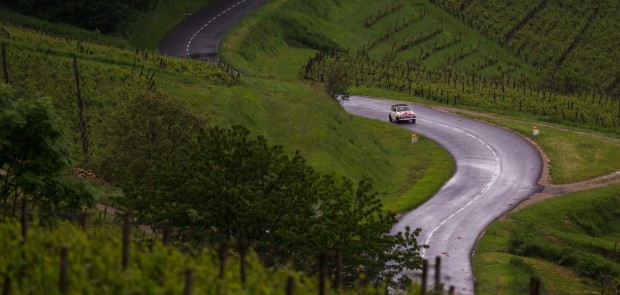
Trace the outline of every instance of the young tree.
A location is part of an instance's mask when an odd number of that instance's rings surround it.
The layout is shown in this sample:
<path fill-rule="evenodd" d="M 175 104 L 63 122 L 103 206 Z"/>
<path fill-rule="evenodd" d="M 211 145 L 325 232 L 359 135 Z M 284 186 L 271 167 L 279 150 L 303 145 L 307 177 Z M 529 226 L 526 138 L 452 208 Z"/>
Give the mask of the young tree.
<path fill-rule="evenodd" d="M 348 71 L 341 62 L 332 67 L 328 73 L 328 77 L 325 83 L 326 92 L 334 99 L 340 98 L 347 101 L 350 96 L 350 90 L 351 82 L 350 75 Z"/>
<path fill-rule="evenodd" d="M 172 163 L 186 160 L 186 150 L 191 149 L 187 146 L 195 143 L 200 132 L 204 131 L 208 123 L 205 118 L 194 112 L 177 100 L 159 92 L 153 92 L 140 88 L 129 88 L 129 96 L 122 101 L 114 112 L 106 118 L 102 128 L 104 137 L 100 141 L 101 149 L 99 157 L 91 162 L 95 170 L 107 179 L 121 183 L 128 183 L 137 182 L 148 176 L 158 163 Z"/>
<path fill-rule="evenodd" d="M 235 239 L 242 232 L 267 263 L 292 262 L 296 268 L 313 271 L 318 253 L 341 248 L 345 259 L 345 282 L 353 283 L 360 267 L 372 282 L 382 282 L 385 275 L 404 267 L 414 269 L 421 265 L 420 248 L 415 239 L 418 232 L 390 236 L 389 231 L 396 221 L 394 215 L 383 210 L 376 194 L 368 182 L 362 182 L 356 187 L 348 180 L 336 181 L 330 176 L 319 175 L 298 153 L 289 158 L 280 146 L 270 146 L 263 137 L 250 138 L 248 130 L 238 125 L 229 129 L 211 128 L 194 145 L 187 149 L 185 159 L 161 164 L 138 182 L 126 184 L 127 198 L 122 200 L 124 205 L 133 210 L 143 224 L 156 224 L 167 220 L 177 229 L 177 239 L 188 241 L 201 240 L 206 234 L 213 243 Z"/>
<path fill-rule="evenodd" d="M 85 206 L 92 205 L 94 198 L 86 184 L 63 176 L 63 171 L 68 167 L 70 160 L 68 149 L 62 138 L 61 130 L 59 127 L 60 119 L 53 109 L 48 99 L 24 93 L 19 93 L 4 84 L 0 84 L 0 167 L 3 171 L 0 175 L 0 198 L 3 215 L 15 215 L 17 205 L 22 198 L 29 198 L 32 204 L 38 208 L 44 218 L 75 213 Z"/>
<path fill-rule="evenodd" d="M 395 235 L 388 235 L 396 220 L 394 214 L 384 211 L 376 193 L 369 182 L 362 180 L 355 188 L 349 180 L 344 179 L 339 193 L 332 194 L 324 206 L 324 214 L 320 223 L 326 226 L 325 233 L 329 235 L 322 243 L 333 249 L 338 248 L 342 249 L 343 258 L 346 262 L 344 272 L 344 283 L 353 284 L 357 278 L 357 272 L 362 269 L 367 278 L 376 283 L 382 283 L 386 277 L 392 277 L 406 269 L 419 269 L 422 264 L 422 258 L 419 253 L 422 248 L 427 247 L 418 244 L 416 238 L 420 234 L 420 229 L 412 231 L 408 227 L 405 233 L 399 233 Z M 393 287 L 407 288 L 411 282 L 403 275 Z"/>

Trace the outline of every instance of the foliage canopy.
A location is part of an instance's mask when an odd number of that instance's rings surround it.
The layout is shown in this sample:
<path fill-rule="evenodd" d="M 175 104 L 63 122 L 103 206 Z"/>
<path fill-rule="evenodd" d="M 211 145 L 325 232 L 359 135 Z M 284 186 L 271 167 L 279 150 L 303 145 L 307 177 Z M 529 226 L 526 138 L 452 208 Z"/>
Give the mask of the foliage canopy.
<path fill-rule="evenodd" d="M 421 247 L 416 240 L 419 230 L 393 236 L 388 234 L 395 221 L 394 214 L 384 211 L 375 191 L 367 181 L 362 181 L 355 187 L 348 178 L 338 182 L 330 176 L 321 175 L 311 168 L 299 154 L 289 158 L 280 146 L 270 146 L 263 137 L 251 138 L 248 130 L 239 125 L 228 129 L 210 128 L 185 152 L 185 159 L 172 162 L 163 161 L 147 175 L 126 186 L 127 197 L 121 200 L 124 205 L 136 212 L 140 222 L 147 224 L 161 224 L 168 221 L 177 230 L 176 237 L 179 241 L 200 242 L 207 236 L 211 243 L 233 240 L 243 234 L 268 264 L 275 264 L 290 261 L 299 269 L 314 270 L 317 253 L 341 249 L 345 266 L 346 282 L 353 283 L 361 270 L 373 282 L 380 283 L 386 276 L 404 268 L 414 269 L 420 267 L 422 259 L 419 254 Z"/>
<path fill-rule="evenodd" d="M 63 140 L 59 125 L 60 119 L 53 109 L 49 100 L 25 93 L 17 93 L 10 87 L 0 83 L 0 167 L 3 171 L 0 175 L 0 191 L 1 205 L 4 217 L 9 214 L 14 216 L 18 201 L 24 198 L 31 199 L 44 217 L 51 217 L 78 212 L 85 205 L 92 205 L 94 198 L 91 191 L 86 183 L 63 176 L 63 170 L 67 168 L 70 162 L 69 152 L 67 146 Z"/>

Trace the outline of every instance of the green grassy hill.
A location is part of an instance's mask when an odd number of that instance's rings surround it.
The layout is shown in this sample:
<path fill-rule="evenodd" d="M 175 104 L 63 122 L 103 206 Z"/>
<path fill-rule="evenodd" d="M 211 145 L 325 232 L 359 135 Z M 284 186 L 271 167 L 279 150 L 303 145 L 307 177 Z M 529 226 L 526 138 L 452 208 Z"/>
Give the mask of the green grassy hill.
<path fill-rule="evenodd" d="M 285 77 L 292 72 L 289 68 L 293 66 L 296 74 L 311 54 L 302 48 L 307 47 L 324 50 L 335 50 L 348 53 L 356 56 L 365 55 L 374 60 L 386 60 L 403 64 L 410 63 L 431 69 L 461 71 L 475 71 L 489 76 L 502 75 L 520 76 L 525 75 L 535 80 L 537 77 L 535 69 L 481 34 L 465 26 L 457 19 L 425 0 L 378 1 L 362 0 L 338 2 L 329 0 L 309 1 L 287 1 L 277 0 L 269 3 L 227 36 L 228 43 L 223 45 L 227 50 L 222 51 L 225 58 L 239 67 L 248 71 Z M 409 47 L 398 50 L 394 47 L 419 36 L 428 38 Z M 372 25 L 366 26 L 368 19 L 373 19 Z M 276 64 L 281 67 L 275 68 L 268 64 Z"/>
<path fill-rule="evenodd" d="M 208 125 L 213 126 L 245 125 L 257 135 L 265 135 L 272 143 L 282 145 L 291 154 L 297 150 L 319 171 L 337 176 L 346 176 L 356 180 L 371 178 L 389 209 L 399 211 L 409 208 L 429 198 L 453 172 L 453 166 L 450 156 L 432 141 L 423 139 L 419 145 L 411 145 L 408 141 L 410 133 L 397 127 L 347 115 L 338 105 L 320 90 L 304 84 L 257 77 L 231 75 L 226 69 L 200 61 L 162 56 L 153 52 L 106 45 L 55 35 L 21 27 L 5 21 L 0 26 L 0 40 L 5 45 L 9 84 L 19 89 L 28 89 L 51 97 L 55 106 L 63 116 L 66 138 L 73 142 L 73 154 L 81 160 L 80 165 L 94 170 L 103 177 L 122 183 L 122 167 L 133 166 L 121 159 L 128 159 L 147 170 L 154 152 L 173 151 L 175 147 L 173 138 L 183 138 L 178 134 L 191 130 L 182 126 Z M 89 150 L 86 156 L 82 155 L 80 139 L 73 60 L 75 53 L 82 97 L 85 101 L 89 140 Z M 127 110 L 152 112 L 153 133 L 145 133 L 144 126 L 121 126 L 122 116 L 136 116 Z M 147 98 L 152 105 L 143 109 L 129 107 L 148 101 L 141 98 Z M 118 132 L 129 134 L 120 138 Z M 174 132 L 160 130 L 179 130 L 184 132 Z"/>
<path fill-rule="evenodd" d="M 281 0 L 270 2 L 227 35 L 221 49 L 225 60 L 245 72 L 288 80 L 304 79 L 321 84 L 334 67 L 348 67 L 349 79 L 357 93 L 370 93 L 367 88 L 388 90 L 408 94 L 410 101 L 422 96 L 428 102 L 452 105 L 492 112 L 534 117 L 541 120 L 603 131 L 612 134 L 618 134 L 620 123 L 620 99 L 613 93 L 586 87 L 580 91 L 573 87 L 563 87 L 564 80 L 548 81 L 548 72 L 558 72 L 548 64 L 530 64 L 502 44 L 467 26 L 460 20 L 426 0 L 396 1 L 379 2 L 366 0 L 340 2 L 328 0 L 314 1 L 289 1 Z M 599 46 L 583 53 L 599 59 L 598 51 L 619 52 L 612 41 Z M 619 63 L 612 58 L 605 70 L 614 69 Z M 579 77 L 591 77 L 590 72 L 602 73 L 591 69 Z M 318 50 L 330 54 L 317 54 Z"/>
<path fill-rule="evenodd" d="M 403 1 L 297 1 L 273 0 L 243 22 L 227 35 L 220 50 L 227 61 L 246 72 L 289 81 L 305 78 L 316 85 L 338 63 L 351 71 L 353 88 L 356 93 L 434 104 L 449 105 L 502 114 L 519 123 L 503 124 L 523 134 L 531 134 L 531 126 L 543 124 L 545 129 L 542 137 L 534 139 L 543 145 L 551 158 L 554 181 L 568 182 L 586 179 L 617 170 L 617 161 L 610 161 L 618 151 L 617 144 L 607 142 L 606 136 L 617 139 L 620 102 L 613 94 L 586 87 L 580 92 L 572 92 L 561 84 L 545 85 L 549 73 L 557 70 L 554 63 L 535 62 L 534 58 L 542 60 L 550 47 L 556 46 L 561 31 L 549 38 L 543 35 L 536 37 L 537 46 L 531 44 L 514 53 L 511 47 L 453 15 L 439 3 L 419 0 Z M 614 187 L 582 194 L 581 202 L 568 198 L 560 198 L 542 208 L 544 204 L 510 216 L 518 221 L 502 221 L 492 225 L 483 237 L 475 256 L 477 291 L 486 294 L 508 293 L 519 294 L 527 292 L 530 276 L 542 277 L 544 291 L 551 293 L 591 293 L 599 290 L 596 271 L 588 268 L 617 269 L 617 262 L 600 252 L 609 253 L 616 236 L 594 237 L 564 225 L 568 214 L 578 214 L 577 222 L 581 222 L 610 203 L 589 201 L 599 197 L 614 203 Z M 613 42 L 586 43 L 579 40 L 562 63 L 562 68 L 573 69 L 591 65 L 587 61 L 615 54 L 620 47 Z M 541 252 L 516 255 L 507 247 L 509 237 L 519 230 L 528 231 L 526 223 L 534 226 L 533 235 L 543 235 L 533 241 Z M 508 30 L 519 21 L 520 6 L 526 7 L 534 2 L 519 1 L 509 8 L 487 7 L 485 13 L 496 15 L 492 22 Z M 608 68 L 590 68 L 589 72 L 574 73 L 575 77 L 588 80 L 597 75 L 613 76 L 613 70 L 619 63 L 613 58 Z M 555 30 L 569 30 L 559 23 L 564 19 L 549 12 L 541 22 L 556 21 Z M 615 228 L 616 219 L 604 217 L 597 225 L 608 229 Z M 464 1 L 473 5 L 499 5 L 499 1 Z M 529 40 L 529 36 L 515 33 L 510 42 Z M 605 139 L 595 143 L 589 138 L 579 136 L 592 133 Z M 571 61 L 580 50 L 584 61 L 580 64 Z M 564 220 L 551 224 L 543 220 L 550 216 Z M 591 3 L 583 3 L 583 9 L 590 12 Z M 321 49 L 335 54 L 317 54 Z M 582 243 L 591 239 L 591 248 Z M 607 22 L 618 21 L 606 15 Z M 606 274 L 614 279 L 614 270 Z M 313 65 L 307 62 L 315 57 Z M 615 13 L 607 10 L 604 15 Z"/>
<path fill-rule="evenodd" d="M 473 1 L 271 0 L 229 33 L 220 48 L 225 60 L 244 73 L 240 78 L 225 69 L 199 61 L 161 56 L 151 51 L 129 49 L 127 43 L 153 49 L 158 40 L 151 33 L 153 20 L 168 27 L 198 6 L 179 5 L 177 10 L 141 19 L 125 40 L 57 24 L 52 24 L 0 9 L 0 41 L 5 46 L 9 83 L 19 90 L 35 91 L 50 97 L 63 119 L 65 137 L 71 141 L 78 164 L 120 184 L 124 180 L 121 171 L 147 169 L 157 154 L 176 150 L 183 137 L 202 126 L 246 125 L 255 135 L 264 135 L 272 143 L 283 145 L 290 155 L 297 149 L 318 171 L 358 179 L 372 178 L 388 210 L 402 211 L 428 199 L 454 171 L 449 154 L 424 137 L 417 146 L 409 144 L 409 132 L 395 126 L 346 114 L 339 105 L 324 94 L 321 78 L 335 62 L 352 67 L 354 91 L 434 104 L 445 104 L 515 115 L 524 120 L 536 119 L 597 130 L 618 135 L 620 101 L 614 93 L 618 83 L 616 2 L 578 3 L 520 1 L 507 9 L 498 1 Z M 615 271 L 618 261 L 608 263 L 599 254 L 610 249 L 611 242 L 617 238 L 614 215 L 596 214 L 602 208 L 615 208 L 613 194 L 617 187 L 595 192 L 609 203 L 559 199 L 552 206 L 513 217 L 518 223 L 494 225 L 483 238 L 476 260 L 480 287 L 516 289 L 526 286 L 529 275 L 562 272 L 561 278 L 543 282 L 548 290 L 564 290 L 562 285 L 592 288 L 592 274 L 582 272 L 583 259 Z M 550 214 L 558 218 L 530 231 L 543 235 L 530 241 L 535 252 L 513 253 L 506 243 L 519 235 L 523 220 L 535 220 Z M 89 152 L 83 156 L 77 119 L 74 53 L 88 122 Z M 306 66 L 319 50 L 336 53 L 320 55 L 306 71 Z M 555 72 L 559 87 L 543 83 Z M 503 271 L 514 277 L 488 276 Z M 17 231 L 13 224 L 3 230 L 8 233 Z M 179 290 L 181 285 L 171 281 L 171 290 Z M 51 235 L 57 240 L 66 233 Z M 605 228 L 605 233 L 588 233 Z M 57 273 L 43 269 L 49 276 Z M 605 151 L 614 156 L 613 148 Z M 570 92 L 573 88 L 587 91 Z"/>

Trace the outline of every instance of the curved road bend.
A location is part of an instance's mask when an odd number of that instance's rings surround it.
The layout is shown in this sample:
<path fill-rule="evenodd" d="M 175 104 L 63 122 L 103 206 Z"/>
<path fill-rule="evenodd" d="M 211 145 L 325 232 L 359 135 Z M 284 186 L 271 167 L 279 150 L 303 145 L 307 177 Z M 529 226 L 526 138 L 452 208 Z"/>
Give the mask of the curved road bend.
<path fill-rule="evenodd" d="M 218 46 L 225 33 L 242 19 L 248 15 L 268 0 L 213 0 L 207 7 L 195 13 L 185 20 L 166 35 L 159 45 L 159 53 L 179 57 L 191 57 L 214 61 L 219 61 L 217 53 Z"/>
<path fill-rule="evenodd" d="M 422 228 L 419 241 L 430 246 L 422 255 L 430 261 L 430 279 L 434 276 L 433 266 L 436 256 L 441 256 L 441 280 L 445 286 L 455 286 L 458 294 L 474 294 L 474 279 L 471 266 L 472 251 L 478 238 L 490 223 L 542 188 L 537 182 L 542 172 L 542 159 L 537 149 L 520 136 L 498 127 L 434 110 L 421 105 L 410 103 L 417 115 L 417 124 L 403 123 L 401 127 L 420 133 L 442 145 L 454 158 L 456 165 L 456 173 L 431 199 L 414 210 L 403 215 L 391 232 L 404 231 L 405 227 Z M 392 104 L 401 102 L 357 96 L 353 96 L 342 104 L 348 113 L 384 121 L 388 121 L 388 112 Z"/>
<path fill-rule="evenodd" d="M 488 224 L 543 187 L 537 185 L 542 169 L 542 160 L 537 150 L 525 140 L 516 134 L 491 125 L 437 111 L 421 105 L 412 104 L 418 116 L 417 124 L 403 124 L 402 127 L 420 133 L 437 142 L 451 153 L 456 163 L 456 173 L 440 190 L 434 197 L 414 210 L 402 216 L 398 224 L 393 228 L 393 232 L 403 231 L 406 226 L 423 228 L 419 241 L 430 246 L 423 254 L 433 265 L 435 256 L 442 256 L 442 282 L 447 286 L 454 285 L 461 294 L 474 294 L 474 280 L 471 267 L 471 254 L 477 240 Z M 167 55 L 217 60 L 217 47 L 225 32 L 267 0 L 214 0 L 210 6 L 194 14 L 170 32 L 160 44 L 160 52 Z M 386 121 L 390 107 L 395 101 L 353 96 L 343 104 L 345 110 L 353 114 Z"/>

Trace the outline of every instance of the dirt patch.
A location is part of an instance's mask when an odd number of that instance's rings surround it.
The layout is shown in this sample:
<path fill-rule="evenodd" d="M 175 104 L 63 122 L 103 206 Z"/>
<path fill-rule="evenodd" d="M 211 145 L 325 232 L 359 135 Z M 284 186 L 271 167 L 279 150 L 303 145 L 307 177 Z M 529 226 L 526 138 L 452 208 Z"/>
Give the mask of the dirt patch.
<path fill-rule="evenodd" d="M 90 180 L 100 183 L 102 185 L 106 186 L 110 184 L 109 181 L 106 180 L 101 177 L 99 177 L 92 172 L 85 169 L 79 168 L 72 168 L 70 171 L 73 175 Z"/>
<path fill-rule="evenodd" d="M 620 169 L 607 175 L 584 181 L 570 184 L 558 185 L 553 185 L 547 184 L 541 193 L 534 194 L 507 213 L 515 212 L 541 201 L 568 193 L 592 189 L 600 187 L 604 187 L 613 184 L 620 183 Z"/>

